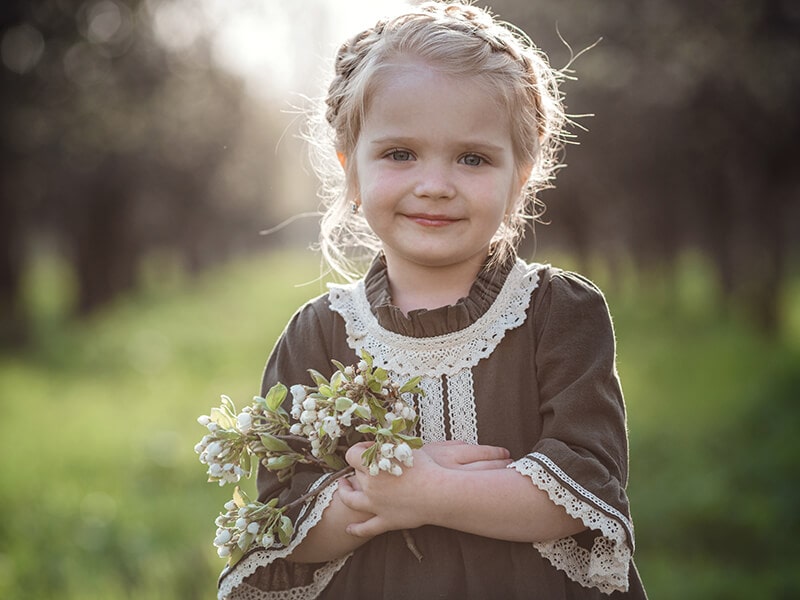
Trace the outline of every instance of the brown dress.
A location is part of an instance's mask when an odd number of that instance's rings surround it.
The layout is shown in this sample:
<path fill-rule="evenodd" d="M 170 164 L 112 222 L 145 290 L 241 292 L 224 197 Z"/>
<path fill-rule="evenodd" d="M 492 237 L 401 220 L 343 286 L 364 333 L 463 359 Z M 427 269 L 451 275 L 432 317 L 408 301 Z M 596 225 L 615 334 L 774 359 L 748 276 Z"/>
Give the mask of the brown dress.
<path fill-rule="evenodd" d="M 363 348 L 399 380 L 421 374 L 425 396 L 414 400 L 420 417 L 420 434 L 426 442 L 450 439 L 508 447 L 515 462 L 511 466 L 589 528 L 576 536 L 537 544 L 502 541 L 433 526 L 412 530 L 413 538 L 425 559 L 419 562 L 409 550 L 401 532 L 388 532 L 371 540 L 349 555 L 327 563 L 304 565 L 284 560 L 318 521 L 336 489 L 335 483 L 292 515 L 297 525 L 292 543 L 286 548 L 254 549 L 232 569 L 221 574 L 219 597 L 254 600 L 270 598 L 381 599 L 531 599 L 646 598 L 632 558 L 634 537 L 626 493 L 628 454 L 624 404 L 615 366 L 615 339 L 605 299 L 593 284 L 579 275 L 514 259 L 480 273 L 467 297 L 450 306 L 404 314 L 391 304 L 385 265 L 378 257 L 363 280 L 351 285 L 331 286 L 330 292 L 306 304 L 294 315 L 272 353 L 265 369 L 262 393 L 276 382 L 310 384 L 307 368 L 331 375 L 331 358 L 352 365 Z M 319 473 L 306 469 L 284 485 L 266 471 L 259 472 L 259 499 L 279 496 L 283 505 L 323 481 Z"/>

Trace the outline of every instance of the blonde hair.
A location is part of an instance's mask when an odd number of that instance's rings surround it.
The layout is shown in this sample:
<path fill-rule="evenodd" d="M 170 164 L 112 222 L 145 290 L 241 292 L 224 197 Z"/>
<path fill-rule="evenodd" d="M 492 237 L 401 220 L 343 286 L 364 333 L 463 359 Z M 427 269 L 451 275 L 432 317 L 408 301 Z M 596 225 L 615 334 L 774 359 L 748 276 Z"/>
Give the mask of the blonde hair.
<path fill-rule="evenodd" d="M 422 3 L 403 15 L 381 21 L 342 44 L 335 58 L 335 70 L 324 105 L 312 120 L 308 137 L 311 142 L 312 163 L 321 181 L 320 195 L 324 210 L 320 227 L 320 251 L 333 270 L 349 280 L 361 273 L 366 262 L 382 245 L 360 214 L 352 215 L 349 206 L 355 199 L 356 163 L 347 159 L 343 170 L 338 156 L 353 156 L 372 96 L 380 82 L 379 74 L 402 57 L 417 58 L 449 75 L 470 77 L 488 85 L 509 112 L 512 124 L 512 143 L 517 170 L 532 169 L 521 195 L 494 237 L 493 259 L 502 260 L 514 253 L 527 221 L 541 216 L 543 207 L 537 197 L 538 191 L 552 186 L 563 142 L 563 130 L 566 119 L 558 85 L 563 75 L 551 68 L 546 57 L 523 32 L 509 24 L 498 21 L 490 12 L 465 3 L 436 1 Z"/>

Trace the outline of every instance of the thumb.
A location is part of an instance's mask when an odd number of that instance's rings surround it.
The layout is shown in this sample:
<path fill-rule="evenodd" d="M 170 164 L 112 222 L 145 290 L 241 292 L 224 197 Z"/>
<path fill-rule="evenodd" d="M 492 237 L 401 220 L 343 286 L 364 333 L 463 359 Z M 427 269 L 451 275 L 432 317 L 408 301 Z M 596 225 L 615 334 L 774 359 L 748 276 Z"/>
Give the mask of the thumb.
<path fill-rule="evenodd" d="M 346 528 L 346 533 L 354 537 L 365 538 L 371 538 L 385 532 L 386 528 L 382 518 L 378 516 L 374 516 L 367 520 L 359 523 L 351 523 Z"/>

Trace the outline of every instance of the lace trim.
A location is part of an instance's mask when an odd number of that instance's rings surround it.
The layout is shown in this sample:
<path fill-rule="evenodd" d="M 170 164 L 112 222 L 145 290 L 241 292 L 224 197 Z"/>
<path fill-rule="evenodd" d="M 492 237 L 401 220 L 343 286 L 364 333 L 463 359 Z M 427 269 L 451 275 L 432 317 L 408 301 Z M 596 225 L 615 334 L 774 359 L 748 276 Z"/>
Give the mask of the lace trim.
<path fill-rule="evenodd" d="M 477 444 L 478 440 L 476 406 L 474 400 L 474 391 L 472 371 L 468 369 L 464 369 L 447 380 L 451 438 L 473 444 Z"/>
<path fill-rule="evenodd" d="M 442 441 L 446 440 L 444 414 L 444 404 L 442 380 L 438 378 L 423 377 L 419 384 L 424 393 L 417 399 L 419 403 L 420 429 L 420 435 L 425 442 Z"/>
<path fill-rule="evenodd" d="M 517 259 L 495 300 L 487 311 L 471 325 L 461 330 L 440 336 L 418 338 L 401 335 L 382 328 L 368 305 L 363 279 L 353 284 L 329 284 L 330 307 L 345 319 L 349 345 L 358 353 L 363 349 L 367 350 L 383 368 L 403 376 L 423 374 L 432 377 L 453 376 L 463 369 L 469 369 L 491 354 L 508 331 L 521 325 L 525 321 L 532 293 L 539 284 L 539 272 L 546 266 L 538 264 L 527 265 L 522 259 Z"/>
<path fill-rule="evenodd" d="M 534 485 L 547 493 L 551 501 L 564 508 L 570 516 L 580 519 L 589 529 L 601 531 L 602 535 L 595 538 L 591 551 L 581 547 L 573 537 L 533 544 L 535 548 L 558 569 L 564 571 L 569 578 L 585 587 L 595 587 L 606 594 L 616 591 L 627 591 L 629 566 L 632 554 L 633 531 L 630 522 L 618 511 L 580 486 L 543 454 L 535 453 L 508 465 L 522 474 L 530 477 Z M 577 496 L 563 485 L 538 460 L 543 463 L 583 498 Z M 614 516 L 618 521 L 611 518 L 587 502 L 600 507 Z M 631 546 L 627 543 L 630 534 Z"/>
<path fill-rule="evenodd" d="M 298 518 L 299 521 L 307 511 L 309 516 L 303 520 L 297 530 L 295 536 L 287 547 L 275 549 L 257 549 L 243 558 L 221 582 L 218 591 L 218 600 L 312 600 L 317 597 L 352 554 L 347 555 L 339 559 L 325 563 L 322 567 L 316 570 L 311 584 L 280 591 L 262 591 L 242 581 L 259 569 L 287 556 L 304 540 L 308 533 L 320 520 L 324 511 L 330 504 L 339 482 L 337 481 L 326 488 L 317 496 L 315 501 L 311 501 L 304 506 Z M 308 490 L 315 489 L 324 482 L 325 477 L 320 477 Z"/>

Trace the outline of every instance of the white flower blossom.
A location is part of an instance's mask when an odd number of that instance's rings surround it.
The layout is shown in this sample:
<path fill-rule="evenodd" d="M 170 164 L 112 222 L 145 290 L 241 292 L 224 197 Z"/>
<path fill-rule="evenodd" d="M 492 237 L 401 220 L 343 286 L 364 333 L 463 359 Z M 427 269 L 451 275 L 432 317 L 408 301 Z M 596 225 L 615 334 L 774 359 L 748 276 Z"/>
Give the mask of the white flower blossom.
<path fill-rule="evenodd" d="M 273 535 L 269 534 L 264 534 L 261 539 L 261 543 L 265 548 L 269 548 L 270 547 L 274 544 L 275 540 Z"/>
<path fill-rule="evenodd" d="M 252 534 L 257 534 L 260 528 L 259 523 L 255 522 L 251 522 L 247 527 L 246 531 Z"/>
<path fill-rule="evenodd" d="M 354 378 L 354 383 L 357 385 L 364 385 L 365 381 L 363 376 L 361 375 L 359 375 Z"/>
<path fill-rule="evenodd" d="M 218 548 L 217 553 L 220 558 L 227 558 L 231 553 L 230 549 L 226 546 L 223 546 Z"/>
<path fill-rule="evenodd" d="M 394 476 L 398 476 L 402 475 L 403 472 L 401 467 L 400 466 L 396 464 L 392 464 L 389 470 L 389 473 Z"/>
<path fill-rule="evenodd" d="M 293 398 L 294 403 L 301 404 L 306 397 L 307 393 L 305 387 L 302 385 L 297 384 L 290 387 L 290 392 Z"/>
<path fill-rule="evenodd" d="M 235 510 L 237 506 L 235 501 L 233 500 L 229 500 L 231 501 L 226 502 L 224 506 L 225 509 L 229 511 Z"/>
<path fill-rule="evenodd" d="M 411 467 L 413 464 L 413 454 L 412 450 L 408 444 L 404 442 L 402 442 L 395 447 L 394 452 L 394 457 L 400 461 L 408 467 Z"/>
<path fill-rule="evenodd" d="M 372 476 L 377 476 L 379 473 L 379 467 L 377 463 L 373 462 L 369 467 L 369 474 Z"/>
<path fill-rule="evenodd" d="M 328 416 L 323 418 L 322 424 L 322 428 L 331 438 L 339 437 L 340 433 L 340 429 L 336 418 L 332 416 Z"/>
<path fill-rule="evenodd" d="M 380 449 L 380 453 L 382 457 L 388 458 L 392 458 L 394 456 L 394 452 L 395 446 L 391 443 L 388 442 L 381 445 Z"/>
<path fill-rule="evenodd" d="M 210 417 L 207 415 L 200 415 L 202 416 L 198 417 L 197 422 L 204 427 L 208 425 L 211 421 Z"/>
<path fill-rule="evenodd" d="M 252 426 L 252 418 L 250 414 L 246 412 L 241 412 L 237 417 L 237 424 L 238 428 L 243 434 L 247 434 L 250 430 Z"/>
<path fill-rule="evenodd" d="M 345 375 L 350 376 L 351 376 L 354 374 L 354 370 L 352 366 L 347 366 L 344 371 Z"/>
<path fill-rule="evenodd" d="M 303 410 L 312 411 L 316 410 L 316 400 L 310 397 L 305 399 L 302 403 Z"/>
<path fill-rule="evenodd" d="M 300 422 L 304 424 L 310 424 L 316 421 L 317 415 L 316 411 L 310 410 L 304 410 L 300 416 Z"/>
<path fill-rule="evenodd" d="M 368 369 L 369 367 L 368 363 L 364 360 L 360 360 L 357 366 L 357 367 L 359 371 L 364 371 Z"/>
<path fill-rule="evenodd" d="M 390 424 L 399 417 L 392 412 L 387 412 L 385 416 L 385 419 L 388 425 L 392 425 Z"/>
<path fill-rule="evenodd" d="M 389 471 L 391 467 L 391 462 L 389 459 L 384 457 L 384 458 L 379 459 L 378 464 L 378 468 L 381 470 L 385 471 Z"/>
<path fill-rule="evenodd" d="M 239 530 L 245 530 L 248 525 L 248 521 L 245 518 L 241 517 L 235 522 L 235 527 Z"/>
<path fill-rule="evenodd" d="M 302 433 L 303 427 L 301 423 L 294 423 L 290 428 L 290 433 L 293 435 L 300 436 Z"/>
<path fill-rule="evenodd" d="M 231 540 L 232 536 L 231 532 L 227 529 L 223 529 L 216 537 L 213 542 L 215 546 L 222 546 L 226 544 Z"/>

